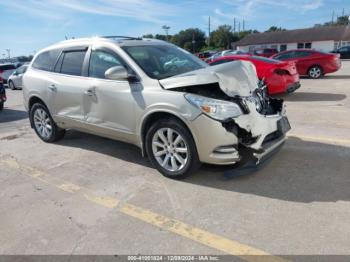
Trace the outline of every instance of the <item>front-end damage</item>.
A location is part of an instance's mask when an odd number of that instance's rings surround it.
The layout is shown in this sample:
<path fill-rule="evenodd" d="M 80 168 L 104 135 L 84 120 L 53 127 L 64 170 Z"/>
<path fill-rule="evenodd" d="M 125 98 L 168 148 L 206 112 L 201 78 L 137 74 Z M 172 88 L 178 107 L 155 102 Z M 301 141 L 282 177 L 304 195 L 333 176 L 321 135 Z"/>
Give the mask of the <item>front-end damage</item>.
<path fill-rule="evenodd" d="M 224 143 L 213 149 L 213 153 L 218 159 L 220 154 L 227 159 L 227 154 L 236 155 L 236 159 L 233 158 L 226 163 L 254 161 L 257 164 L 267 155 L 282 145 L 285 140 L 285 134 L 289 131 L 290 127 L 288 120 L 285 114 L 285 110 L 282 99 L 278 99 L 267 96 L 266 87 L 258 85 L 258 79 L 256 75 L 255 67 L 249 62 L 239 61 L 206 68 L 192 72 L 160 81 L 161 85 L 166 89 L 188 93 L 220 100 L 229 101 L 238 105 L 241 109 L 242 114 L 237 116 L 221 120 L 221 128 L 224 128 L 226 132 L 233 134 L 236 138 L 235 142 L 229 145 Z M 217 163 L 224 164 L 221 158 Z M 215 138 L 220 141 L 220 137 Z M 215 160 L 209 162 L 215 163 Z"/>

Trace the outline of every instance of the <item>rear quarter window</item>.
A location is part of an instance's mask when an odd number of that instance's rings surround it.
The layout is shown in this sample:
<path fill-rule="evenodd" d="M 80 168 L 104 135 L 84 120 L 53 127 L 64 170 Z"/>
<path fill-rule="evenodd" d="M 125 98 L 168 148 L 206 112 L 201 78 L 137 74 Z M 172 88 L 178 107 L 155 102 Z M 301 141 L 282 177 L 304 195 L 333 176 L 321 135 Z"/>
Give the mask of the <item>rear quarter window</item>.
<path fill-rule="evenodd" d="M 32 65 L 34 68 L 46 71 L 53 71 L 53 69 L 57 59 L 60 52 L 60 50 L 56 49 L 54 50 L 52 50 L 44 52 L 38 55 L 34 61 Z"/>
<path fill-rule="evenodd" d="M 226 63 L 231 62 L 236 60 L 233 59 L 221 59 L 223 60 L 219 60 L 209 64 L 211 65 L 209 66 L 212 66 Z"/>
<path fill-rule="evenodd" d="M 275 64 L 279 63 L 279 62 L 273 59 L 263 57 L 257 56 L 252 56 L 251 58 L 255 60 L 256 60 L 264 62 L 271 64 Z"/>

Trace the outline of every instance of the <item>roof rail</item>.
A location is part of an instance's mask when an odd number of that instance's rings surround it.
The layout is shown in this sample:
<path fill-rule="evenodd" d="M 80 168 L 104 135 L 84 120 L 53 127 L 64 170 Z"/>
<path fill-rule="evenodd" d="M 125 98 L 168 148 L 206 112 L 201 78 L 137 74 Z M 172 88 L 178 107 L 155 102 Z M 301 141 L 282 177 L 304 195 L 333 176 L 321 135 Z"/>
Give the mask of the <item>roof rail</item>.
<path fill-rule="evenodd" d="M 120 36 L 101 36 L 102 38 L 113 39 L 120 39 L 135 40 L 142 40 L 142 38 L 138 37 L 121 36 Z"/>

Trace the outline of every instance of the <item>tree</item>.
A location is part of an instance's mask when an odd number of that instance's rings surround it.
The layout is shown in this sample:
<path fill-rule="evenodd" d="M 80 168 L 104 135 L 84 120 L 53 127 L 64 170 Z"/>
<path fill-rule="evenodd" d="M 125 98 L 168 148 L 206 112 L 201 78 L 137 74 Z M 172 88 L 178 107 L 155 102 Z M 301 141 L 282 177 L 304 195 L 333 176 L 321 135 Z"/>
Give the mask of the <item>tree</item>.
<path fill-rule="evenodd" d="M 335 25 L 348 25 L 349 23 L 349 16 L 342 16 L 338 17 Z"/>
<path fill-rule="evenodd" d="M 167 40 L 167 36 L 166 35 L 156 34 L 155 37 L 155 39 L 157 39 L 165 41 Z M 172 36 L 168 36 L 170 40 L 170 38 Z"/>
<path fill-rule="evenodd" d="M 237 34 L 239 39 L 239 40 L 243 38 L 247 35 L 252 34 L 261 33 L 257 30 L 244 30 L 246 31 L 241 31 Z"/>
<path fill-rule="evenodd" d="M 188 29 L 180 31 L 180 32 L 176 34 L 171 37 L 171 42 L 177 45 L 190 51 L 198 52 L 204 45 L 205 47 L 205 33 L 201 30 L 197 28 L 188 28 Z"/>
<path fill-rule="evenodd" d="M 239 37 L 233 33 L 232 28 L 230 25 L 221 25 L 214 31 L 212 33 L 211 37 L 215 47 L 220 48 L 224 48 L 228 49 L 231 48 L 231 43 L 235 41 L 239 40 Z"/>
<path fill-rule="evenodd" d="M 272 26 L 267 30 L 264 32 L 272 32 L 281 31 L 285 31 L 287 30 L 281 27 L 273 26 Z"/>
<path fill-rule="evenodd" d="M 350 21 L 349 16 L 345 15 L 343 16 L 339 16 L 335 22 L 334 21 L 330 21 L 326 22 L 323 24 L 315 24 L 314 27 L 331 26 L 347 25 L 350 24 Z"/>
<path fill-rule="evenodd" d="M 154 38 L 153 34 L 145 34 L 147 35 L 143 35 L 143 38 Z"/>

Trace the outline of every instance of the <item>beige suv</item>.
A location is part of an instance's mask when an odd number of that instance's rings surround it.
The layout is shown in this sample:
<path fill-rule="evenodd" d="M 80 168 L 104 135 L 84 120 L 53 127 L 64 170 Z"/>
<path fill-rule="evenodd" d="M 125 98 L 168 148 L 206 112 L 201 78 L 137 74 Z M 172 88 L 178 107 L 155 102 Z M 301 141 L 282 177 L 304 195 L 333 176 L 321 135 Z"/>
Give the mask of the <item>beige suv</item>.
<path fill-rule="evenodd" d="M 29 113 L 31 125 L 39 137 L 46 142 L 54 142 L 63 137 L 66 129 L 74 129 L 134 144 L 140 147 L 143 155 L 147 155 L 154 166 L 164 175 L 173 178 L 180 178 L 192 172 L 202 163 L 229 165 L 240 162 L 254 161 L 256 165 L 267 155 L 279 147 L 285 141 L 285 134 L 290 128 L 285 112 L 282 100 L 266 97 L 264 87 L 259 87 L 254 66 L 248 62 L 237 61 L 211 67 L 186 51 L 174 45 L 157 40 L 122 37 L 96 37 L 94 38 L 67 40 L 44 49 L 36 55 L 23 78 L 25 105 Z"/>

